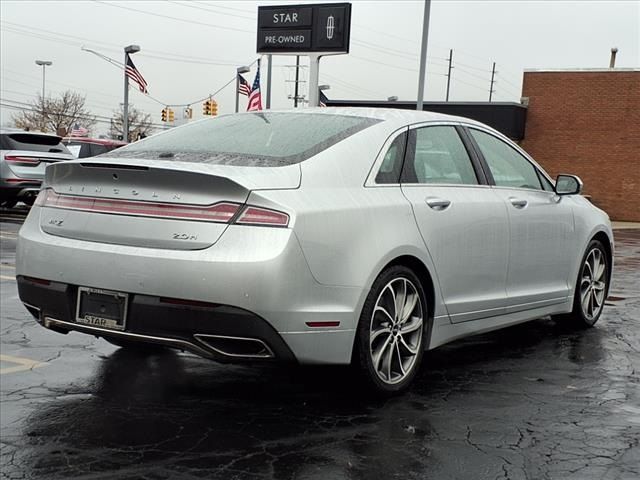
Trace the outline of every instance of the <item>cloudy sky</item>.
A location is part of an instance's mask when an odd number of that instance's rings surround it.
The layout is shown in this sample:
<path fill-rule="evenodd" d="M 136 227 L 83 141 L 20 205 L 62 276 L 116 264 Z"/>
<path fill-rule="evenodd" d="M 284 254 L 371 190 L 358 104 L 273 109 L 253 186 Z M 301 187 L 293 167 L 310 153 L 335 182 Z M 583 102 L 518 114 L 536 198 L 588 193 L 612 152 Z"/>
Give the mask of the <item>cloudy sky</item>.
<path fill-rule="evenodd" d="M 287 4 L 282 1 L 80 1 L 46 1 L 4 0 L 0 2 L 1 89 L 0 124 L 9 124 L 13 110 L 8 105 L 18 106 L 31 102 L 42 89 L 42 68 L 35 65 L 36 58 L 54 62 L 46 71 L 47 96 L 69 89 L 85 94 L 88 108 L 105 121 L 123 99 L 123 71 L 94 55 L 81 50 L 82 45 L 122 62 L 124 45 L 139 44 L 142 50 L 133 57 L 148 82 L 151 99 L 132 89 L 129 100 L 159 123 L 162 104 L 192 104 L 196 118 L 201 115 L 202 105 L 195 102 L 216 91 L 234 77 L 235 67 L 255 61 L 257 6 Z M 426 90 L 426 100 L 444 100 L 449 49 L 453 49 L 451 101 L 487 101 L 493 61 L 497 67 L 494 101 L 519 101 L 523 68 L 607 68 L 611 47 L 619 47 L 617 67 L 640 68 L 640 1 L 562 1 L 472 1 L 434 0 L 431 7 Z M 353 0 L 351 54 L 322 58 L 319 83 L 330 84 L 329 98 L 384 99 L 395 94 L 401 99 L 416 99 L 422 20 L 424 1 Z M 272 108 L 291 107 L 295 57 L 282 56 L 274 58 Z M 233 83 L 215 95 L 221 113 L 234 111 Z M 255 69 L 246 78 L 252 83 Z M 246 98 L 241 98 L 241 109 L 246 105 Z M 307 79 L 307 69 L 303 69 L 302 78 Z"/>

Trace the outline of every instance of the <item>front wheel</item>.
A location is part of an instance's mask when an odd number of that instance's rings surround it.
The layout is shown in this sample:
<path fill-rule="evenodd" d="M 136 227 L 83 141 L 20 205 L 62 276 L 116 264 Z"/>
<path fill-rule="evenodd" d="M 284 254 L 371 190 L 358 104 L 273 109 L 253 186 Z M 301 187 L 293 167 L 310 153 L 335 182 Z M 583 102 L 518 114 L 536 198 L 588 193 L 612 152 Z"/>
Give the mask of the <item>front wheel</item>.
<path fill-rule="evenodd" d="M 358 369 L 367 383 L 378 393 L 387 394 L 397 393 L 407 388 L 414 379 L 422 361 L 425 343 L 425 333 L 428 320 L 428 309 L 425 295 L 420 281 L 411 269 L 403 266 L 393 266 L 381 273 L 374 283 L 364 305 L 358 325 L 353 363 Z"/>
<path fill-rule="evenodd" d="M 592 327 L 600 318 L 609 289 L 610 269 L 609 259 L 602 243 L 597 240 L 592 240 L 588 246 L 582 260 L 576 283 L 573 307 L 572 312 L 566 316 L 576 327 L 583 328 Z"/>

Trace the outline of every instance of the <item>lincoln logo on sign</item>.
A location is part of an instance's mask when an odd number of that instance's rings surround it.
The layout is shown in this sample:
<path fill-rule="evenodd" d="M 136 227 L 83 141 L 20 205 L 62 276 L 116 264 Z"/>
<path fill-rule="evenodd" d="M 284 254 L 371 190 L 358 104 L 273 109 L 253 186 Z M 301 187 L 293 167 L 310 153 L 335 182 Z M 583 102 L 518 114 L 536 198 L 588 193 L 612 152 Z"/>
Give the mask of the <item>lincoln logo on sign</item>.
<path fill-rule="evenodd" d="M 349 53 L 351 3 L 334 3 L 330 4 L 267 6 L 258 7 L 258 20 L 257 53 L 289 53 L 296 54 L 319 53 L 323 55 Z"/>
<path fill-rule="evenodd" d="M 334 28 L 334 18 L 331 14 L 327 19 L 327 24 L 326 28 L 327 32 L 327 39 L 329 39 L 329 40 L 333 38 Z"/>

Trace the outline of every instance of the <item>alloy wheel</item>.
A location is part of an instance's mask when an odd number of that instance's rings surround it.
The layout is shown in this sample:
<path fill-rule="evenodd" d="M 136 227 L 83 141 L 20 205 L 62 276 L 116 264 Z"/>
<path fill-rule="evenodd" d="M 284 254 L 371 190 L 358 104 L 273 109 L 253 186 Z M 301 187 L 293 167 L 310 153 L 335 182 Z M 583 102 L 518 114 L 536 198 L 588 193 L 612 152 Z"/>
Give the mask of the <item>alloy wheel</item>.
<path fill-rule="evenodd" d="M 390 281 L 382 290 L 378 297 L 371 317 L 370 328 L 369 351 L 374 369 L 381 380 L 388 384 L 395 384 L 400 382 L 410 374 L 415 366 L 422 344 L 424 321 L 424 310 L 420 295 L 412 282 L 404 277 L 399 277 Z"/>
<path fill-rule="evenodd" d="M 583 265 L 580 283 L 580 299 L 582 311 L 585 317 L 590 321 L 596 319 L 604 306 L 606 287 L 606 262 L 602 250 L 598 248 L 593 248 L 588 254 Z"/>

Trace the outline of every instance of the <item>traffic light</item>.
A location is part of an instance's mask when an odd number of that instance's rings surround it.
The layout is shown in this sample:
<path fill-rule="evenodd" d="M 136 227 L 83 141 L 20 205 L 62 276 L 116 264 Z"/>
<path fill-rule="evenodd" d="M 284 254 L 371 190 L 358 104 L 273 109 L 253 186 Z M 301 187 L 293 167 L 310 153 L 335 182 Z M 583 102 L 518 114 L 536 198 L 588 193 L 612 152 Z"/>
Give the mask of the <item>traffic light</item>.
<path fill-rule="evenodd" d="M 211 115 L 211 104 L 210 100 L 206 100 L 203 105 L 203 115 L 207 116 Z"/>
<path fill-rule="evenodd" d="M 215 116 L 217 115 L 218 111 L 218 105 L 216 101 L 215 100 L 211 100 L 210 103 L 210 115 Z"/>
<path fill-rule="evenodd" d="M 173 110 L 169 108 L 168 111 L 168 121 L 170 122 L 174 122 L 175 116 L 174 112 Z"/>
<path fill-rule="evenodd" d="M 188 119 L 192 119 L 193 111 L 191 107 L 186 107 L 184 111 L 184 117 Z"/>
<path fill-rule="evenodd" d="M 167 110 L 165 107 L 161 112 L 161 118 L 162 122 L 166 122 L 167 120 Z"/>

